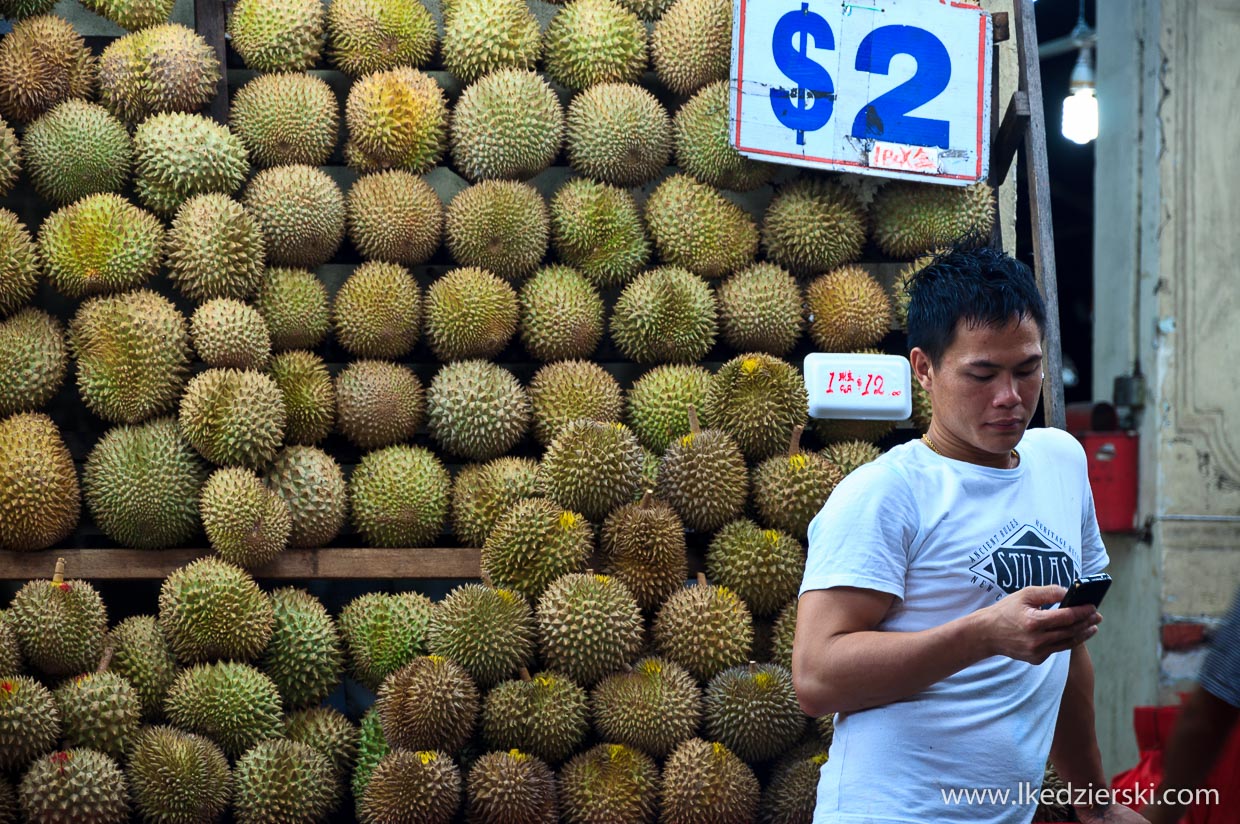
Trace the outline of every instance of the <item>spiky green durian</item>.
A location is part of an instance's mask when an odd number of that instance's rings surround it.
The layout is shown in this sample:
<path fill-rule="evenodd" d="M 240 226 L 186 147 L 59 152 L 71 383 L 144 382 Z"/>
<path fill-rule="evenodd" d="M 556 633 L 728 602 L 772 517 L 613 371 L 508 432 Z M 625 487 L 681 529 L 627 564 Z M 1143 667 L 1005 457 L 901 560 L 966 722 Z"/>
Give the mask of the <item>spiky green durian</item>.
<path fill-rule="evenodd" d="M 882 453 L 875 445 L 862 440 L 833 442 L 823 450 L 823 455 L 840 469 L 845 476 L 858 467 L 875 459 Z"/>
<path fill-rule="evenodd" d="M 559 786 L 563 820 L 567 824 L 654 824 L 658 808 L 659 772 L 654 760 L 643 752 L 618 744 L 600 744 L 589 750 L 578 754 L 561 769 Z"/>
<path fill-rule="evenodd" d="M 48 0 L 3 0 L 0 4 L 0 15 L 11 20 L 20 20 L 34 15 L 45 14 L 51 11 L 55 3 Z"/>
<path fill-rule="evenodd" d="M 591 697 L 594 722 L 603 740 L 631 746 L 659 758 L 667 756 L 680 744 L 695 735 L 702 717 L 702 692 L 691 674 L 682 667 L 668 660 L 656 657 L 646 657 L 636 662 L 626 671 L 610 675 L 596 686 Z"/>
<path fill-rule="evenodd" d="M 426 419 L 426 394 L 416 375 L 406 366 L 385 361 L 363 360 L 351 363 L 336 377 L 336 394 L 340 433 L 357 446 L 364 449 L 373 449 L 411 440 Z"/>
<path fill-rule="evenodd" d="M 74 675 L 94 670 L 99 660 L 107 627 L 106 608 L 98 593 L 89 583 L 79 580 L 64 580 L 62 563 L 58 561 L 54 578 L 28 581 L 14 596 L 7 613 L 7 618 L 19 642 L 25 660 L 46 675 L 55 676 Z"/>
<path fill-rule="evenodd" d="M 790 670 L 797 617 L 797 608 L 798 600 L 793 597 L 781 610 L 774 624 L 771 634 L 771 663 L 778 664 Z"/>
<path fill-rule="evenodd" d="M 353 675 L 371 690 L 376 690 L 386 677 L 424 653 L 428 628 L 434 605 L 426 596 L 414 592 L 395 593 L 369 593 L 358 597 L 343 608 L 339 617 L 339 630 L 348 649 Z"/>
<path fill-rule="evenodd" d="M 253 304 L 265 320 L 271 339 L 272 348 L 277 351 L 292 349 L 311 349 L 323 342 L 331 329 L 331 318 L 326 287 L 312 272 L 302 269 L 273 267 L 268 269 L 258 288 Z"/>
<path fill-rule="evenodd" d="M 271 263 L 310 268 L 324 264 L 335 254 L 345 235 L 345 211 L 343 195 L 334 180 L 321 169 L 304 165 L 287 165 L 262 170 L 251 179 L 246 189 L 243 202 L 263 234 L 267 261 Z"/>
<path fill-rule="evenodd" d="M 633 383 L 627 394 L 627 422 L 644 446 L 660 455 L 664 453 L 671 442 L 690 432 L 688 407 L 702 408 L 712 374 L 699 365 L 666 365 L 653 368 Z"/>
<path fill-rule="evenodd" d="M 198 32 L 179 24 L 169 23 L 136 31 L 112 41 L 99 57 L 99 82 L 100 98 L 105 107 L 122 120 L 134 125 L 153 114 L 164 112 L 197 112 L 214 98 L 221 73 L 221 63 L 213 47 Z"/>
<path fill-rule="evenodd" d="M 112 428 L 97 443 L 87 458 L 82 477 L 85 500 L 95 522 L 106 535 L 122 546 L 149 549 L 155 549 L 182 544 L 196 534 L 199 527 L 198 497 L 208 474 L 207 466 L 181 435 L 174 417 L 164 417 L 136 425 L 123 425 Z"/>
<path fill-rule="evenodd" d="M 352 354 L 366 358 L 395 358 L 407 355 L 419 338 L 422 304 L 419 287 L 408 270 L 398 264 L 370 261 L 358 266 L 337 292 L 333 308 L 333 320 L 338 341 Z"/>
<path fill-rule="evenodd" d="M 142 122 L 134 132 L 135 190 L 138 197 L 147 207 L 164 216 L 170 215 L 194 194 L 215 192 L 230 195 L 239 189 L 249 170 L 248 156 L 243 144 L 227 127 L 201 115 L 171 112 L 153 115 Z"/>
<path fill-rule="evenodd" d="M 261 72 L 294 72 L 312 68 L 318 60 L 324 44 L 324 24 L 325 10 L 322 3 L 315 0 L 239 0 L 233 8 L 227 23 L 227 31 L 233 46 L 248 68 Z"/>
<path fill-rule="evenodd" d="M 898 273 L 892 286 L 892 312 L 895 325 L 901 329 L 907 330 L 908 320 L 908 310 L 911 297 L 910 288 L 915 277 L 921 270 L 933 263 L 938 250 L 918 257 L 904 266 Z"/>
<path fill-rule="evenodd" d="M 112 672 L 102 671 L 78 676 L 62 683 L 53 694 L 62 723 L 64 743 L 70 747 L 82 747 L 96 750 L 117 759 L 123 759 L 138 733 L 141 707 L 137 694 L 126 679 Z"/>
<path fill-rule="evenodd" d="M 623 409 L 622 391 L 618 382 L 598 364 L 588 361 L 561 361 L 544 366 L 536 372 L 529 386 L 529 394 L 534 421 L 534 434 L 541 444 L 548 445 L 565 426 L 573 420 L 584 419 L 601 422 L 615 422 L 621 420 Z"/>
<path fill-rule="evenodd" d="M 346 197 L 349 236 L 360 254 L 366 258 L 413 266 L 426 262 L 439 248 L 444 222 L 444 208 L 438 194 L 424 179 L 401 169 L 363 176 L 352 185 Z"/>
<path fill-rule="evenodd" d="M 40 273 L 40 263 L 37 248 L 29 232 L 14 213 L 6 209 L 0 209 L 0 316 L 6 316 L 22 306 L 33 296 Z"/>
<path fill-rule="evenodd" d="M 683 585 L 687 574 L 687 557 L 683 523 L 673 509 L 647 492 L 640 502 L 627 504 L 614 511 L 604 522 L 600 545 L 605 572 L 617 578 L 630 589 L 642 609 L 653 611 L 668 597 Z"/>
<path fill-rule="evenodd" d="M 238 824 L 259 824 L 263 822 L 325 822 L 339 801 L 333 766 L 327 756 L 307 744 L 281 739 L 260 741 L 236 762 L 234 777 L 234 808 Z"/>
<path fill-rule="evenodd" d="M 166 726 L 158 726 L 141 729 L 129 758 L 127 774 L 134 804 L 144 820 L 164 824 L 188 824 L 218 820 L 228 808 L 233 784 L 227 758 L 217 745 L 205 737 Z"/>
<path fill-rule="evenodd" d="M 550 763 L 557 763 L 570 755 L 585 737 L 589 729 L 587 692 L 569 677 L 555 672 L 544 672 L 530 677 L 528 672 L 522 671 L 522 677 L 499 684 L 487 694 L 482 715 L 483 736 L 492 748 L 501 750 L 516 749 L 536 756 Z"/>
<path fill-rule="evenodd" d="M 453 590 L 436 606 L 429 624 L 428 648 L 432 655 L 438 655 L 455 662 L 465 669 L 480 688 L 487 689 L 512 676 L 522 667 L 529 664 L 534 654 L 535 628 L 533 613 L 528 602 L 518 593 L 479 584 L 467 583 Z"/>
<path fill-rule="evenodd" d="M 811 824 L 816 804 L 821 768 L 827 759 L 827 751 L 794 758 L 780 763 L 772 770 L 770 780 L 763 792 L 759 813 L 759 824 Z"/>
<path fill-rule="evenodd" d="M 748 519 L 739 519 L 723 526 L 711 541 L 707 556 L 707 570 L 709 577 L 719 585 L 730 589 L 750 607 L 756 616 L 771 616 L 796 594 L 804 571 L 805 548 L 789 534 L 772 529 L 764 530 Z"/>
<path fill-rule="evenodd" d="M 22 770 L 35 758 L 53 749 L 60 737 L 61 725 L 55 702 L 50 691 L 35 679 L 16 675 L 0 676 L 0 768 L 10 771 Z"/>
<path fill-rule="evenodd" d="M 672 124 L 666 110 L 651 92 L 635 84 L 608 83 L 594 86 L 575 96 L 567 110 L 567 158 L 575 172 L 602 182 L 624 187 L 643 185 L 655 179 L 669 162 L 672 145 Z"/>
<path fill-rule="evenodd" d="M 751 614 L 746 603 L 728 588 L 707 584 L 705 575 L 699 575 L 697 584 L 682 589 L 671 596 L 659 611 L 654 626 L 655 644 L 661 655 L 682 666 L 701 682 L 705 683 L 728 667 L 747 662 L 753 643 L 753 630 Z"/>
<path fill-rule="evenodd" d="M 190 331 L 194 347 L 202 362 L 212 367 L 244 369 L 261 369 L 266 366 L 270 355 L 270 337 L 263 317 L 251 306 L 233 298 L 213 298 L 197 308 L 190 320 Z"/>
<path fill-rule="evenodd" d="M 856 441 L 876 443 L 896 428 L 896 422 L 889 420 L 855 420 L 833 419 L 814 419 L 812 423 L 815 432 L 820 439 L 829 446 L 844 441 Z"/>
<path fill-rule="evenodd" d="M 915 378 L 912 384 L 912 411 L 911 418 L 917 429 L 924 433 L 928 431 L 933 413 L 932 402 L 929 394 Z"/>
<path fill-rule="evenodd" d="M 516 330 L 518 319 L 518 303 L 516 293 L 511 286 L 491 272 L 478 268 L 464 267 L 453 270 L 436 280 L 428 289 L 426 299 L 426 332 L 429 345 L 439 359 L 447 361 L 474 358 L 489 358 L 499 353 L 509 342 Z"/>
<path fill-rule="evenodd" d="M 0 550 L 35 551 L 47 548 L 67 537 L 77 525 L 80 513 L 80 490 L 73 460 L 59 430 L 46 414 L 20 413 L 0 421 Z"/>
<path fill-rule="evenodd" d="M 420 67 L 429 62 L 436 50 L 438 34 L 434 18 L 419 0 L 342 0 L 328 5 L 326 22 L 328 53 L 331 61 L 342 71 L 354 78 L 400 66 Z"/>
<path fill-rule="evenodd" d="M 17 794 L 7 778 L 0 778 L 0 824 L 18 824 L 19 807 Z"/>
<path fill-rule="evenodd" d="M 93 95 L 97 70 L 95 59 L 84 41 L 68 20 L 54 14 L 40 13 L 14 23 L 10 33 L 0 41 L 0 115 L 10 121 L 31 122 L 63 101 L 75 98 L 88 98 Z"/>
<path fill-rule="evenodd" d="M 821 351 L 844 352 L 875 345 L 891 330 L 892 312 L 889 297 L 880 283 L 866 270 L 856 266 L 845 266 L 818 277 L 807 286 L 805 294 L 810 337 Z"/>
<path fill-rule="evenodd" d="M 107 755 L 92 749 L 72 749 L 54 752 L 35 761 L 23 777 L 19 790 L 19 797 L 25 821 L 33 822 L 86 821 L 96 824 L 121 824 L 129 820 L 130 810 L 125 776 L 118 764 Z"/>
<path fill-rule="evenodd" d="M 667 361 L 688 363 L 701 360 L 713 345 L 717 332 L 717 314 L 715 297 L 707 283 L 687 270 L 676 266 L 663 266 L 644 272 L 626 286 L 616 303 L 611 320 L 611 334 L 615 343 L 626 356 L 640 363 Z"/>
<path fill-rule="evenodd" d="M 542 759 L 515 750 L 487 753 L 477 760 L 469 773 L 467 784 L 467 804 L 470 820 L 493 822 L 497 824 L 557 824 L 558 820 L 555 776 Z"/>
<path fill-rule="evenodd" d="M 871 211 L 874 239 L 883 252 L 896 258 L 907 259 L 944 247 L 981 244 L 987 242 L 994 223 L 996 197 L 995 192 L 985 181 L 966 187 L 947 186 L 896 181 L 882 188 L 876 196 Z"/>
<path fill-rule="evenodd" d="M 286 442 L 293 444 L 311 445 L 322 441 L 331 432 L 336 420 L 336 392 L 326 365 L 320 357 L 310 352 L 290 351 L 278 355 L 272 360 L 270 373 L 282 393 L 287 417 Z"/>
<path fill-rule="evenodd" d="M 479 710 L 479 698 L 477 688 L 466 670 L 452 661 L 440 656 L 431 655 L 416 658 L 384 680 L 379 690 L 377 705 L 386 740 L 396 749 L 414 750 L 437 749 L 454 752 L 461 748 L 472 733 Z"/>
<path fill-rule="evenodd" d="M 667 824 L 747 824 L 756 818 L 761 788 L 751 769 L 723 744 L 694 738 L 681 745 L 668 759 L 664 768 L 661 801 L 661 821 Z"/>
<path fill-rule="evenodd" d="M 548 76 L 556 83 L 572 90 L 579 90 L 603 83 L 632 83 L 638 80 L 647 67 L 647 29 L 635 14 L 612 0 L 574 0 L 552 18 L 546 32 L 546 68 Z"/>
<path fill-rule="evenodd" d="M 589 357 L 596 349 L 603 333 L 604 305 L 598 292 L 580 273 L 566 266 L 553 265 L 542 269 L 522 287 L 519 295 L 520 307 L 520 334 L 527 351 L 536 359 L 547 361 Z"/>
<path fill-rule="evenodd" d="M 801 736 L 808 720 L 799 707 L 790 670 L 778 664 L 751 664 L 747 666 L 732 667 L 716 675 L 707 687 L 704 698 L 705 716 L 705 732 L 709 739 L 721 742 L 742 759 L 751 763 L 765 761 L 789 749 Z"/>
<path fill-rule="evenodd" d="M 758 245 L 758 232 L 752 218 L 740 207 L 726 198 L 717 190 L 679 173 L 667 179 L 652 193 L 646 205 L 646 221 L 662 260 L 671 265 L 680 266 L 706 278 L 721 277 L 746 266 L 754 260 Z"/>
<path fill-rule="evenodd" d="M 282 444 L 287 422 L 283 396 L 275 382 L 265 374 L 231 369 L 207 369 L 189 382 L 180 406 L 179 425 L 186 440 L 206 459 L 218 465 L 257 468 L 271 459 Z"/>
<path fill-rule="evenodd" d="M 522 279 L 533 271 L 542 261 L 547 251 L 549 235 L 549 221 L 546 203 L 538 190 L 527 184 L 514 181 L 486 180 L 464 190 L 454 197 L 446 209 L 445 224 L 446 243 L 453 258 L 459 265 L 484 269 L 510 281 Z"/>
<path fill-rule="evenodd" d="M 537 463 L 529 458 L 501 457 L 484 464 L 473 464 L 462 467 L 455 479 L 453 487 L 452 522 L 453 532 L 464 546 L 481 547 L 492 529 L 512 504 L 521 499 L 537 496 Z"/>
<path fill-rule="evenodd" d="M 44 406 L 59 390 L 64 381 L 68 360 L 63 327 L 56 318 L 38 309 L 29 308 L 20 311 L 7 320 L 0 320 L 0 417 L 19 412 L 32 412 Z"/>
<path fill-rule="evenodd" d="M 277 493 L 267 488 L 253 471 L 241 468 L 223 468 L 215 471 L 203 486 L 200 503 L 200 511 L 204 528 L 211 546 L 223 560 L 247 569 L 264 566 L 285 549 L 291 528 L 291 517 L 287 505 Z"/>
<path fill-rule="evenodd" d="M 549 167 L 559 152 L 564 132 L 564 115 L 557 95 L 540 75 L 528 70 L 504 69 L 487 75 L 468 87 L 459 99 L 454 109 L 451 127 L 453 159 L 457 168 L 470 180 L 497 178 L 529 179 Z M 517 1 L 525 14 L 525 3 Z M 495 0 L 482 0 L 490 5 Z M 503 0 L 507 5 L 515 0 Z"/>
<path fill-rule="evenodd" d="M 438 163 L 444 152 L 448 123 L 448 110 L 444 92 L 434 78 L 418 70 L 405 66 L 366 75 L 351 86 L 345 109 L 345 115 L 351 146 L 360 157 L 349 163 L 362 171 L 398 167 L 417 174 L 427 172 Z"/>
<path fill-rule="evenodd" d="M 643 643 L 641 611 L 629 589 L 618 579 L 605 575 L 569 573 L 552 582 L 538 599 L 537 614 L 541 656 L 548 667 L 565 674 L 584 686 L 590 686 L 608 674 L 620 669 L 637 654 Z"/>
<path fill-rule="evenodd" d="M 351 476 L 349 490 L 354 525 L 370 545 L 384 547 L 413 547 L 430 545 L 441 533 L 448 512 L 451 478 L 436 454 L 420 447 L 396 445 L 365 454 Z"/>
<path fill-rule="evenodd" d="M 641 476 L 643 457 L 638 440 L 624 424 L 613 422 L 602 422 L 579 418 L 565 423 L 550 442 L 539 469 L 539 486 L 545 495 L 566 508 L 581 513 L 591 521 L 600 522 L 614 509 L 632 500 Z"/>
<path fill-rule="evenodd" d="M 165 231 L 158 218 L 112 192 L 88 196 L 51 214 L 44 220 L 39 233 L 39 251 L 51 285 L 68 298 L 82 298 L 90 295 L 125 291 L 143 285 L 156 273 L 163 258 Z"/>
<path fill-rule="evenodd" d="M 552 199 L 550 212 L 553 246 L 561 259 L 578 270 L 596 287 L 605 288 L 627 283 L 648 263 L 651 251 L 639 211 L 631 194 L 616 186 L 585 179 L 574 179 L 565 184 Z"/>
<path fill-rule="evenodd" d="M 360 819 L 361 802 L 367 785 L 374 770 L 378 764 L 391 750 L 383 735 L 381 723 L 376 708 L 372 705 L 363 716 L 360 723 L 357 758 L 350 781 L 350 785 Z"/>
<path fill-rule="evenodd" d="M 238 89 L 233 97 L 229 121 L 231 127 L 245 146 L 254 165 L 263 167 L 288 164 L 325 165 L 336 146 L 339 129 L 339 104 L 330 86 L 320 78 L 308 73 L 259 75 Z"/>
<path fill-rule="evenodd" d="M 723 282 L 716 293 L 719 309 L 721 333 L 725 341 L 735 349 L 743 351 L 760 351 L 783 357 L 798 343 L 804 325 L 801 289 L 794 278 L 785 270 L 774 264 L 760 263 L 737 272 Z"/>
<path fill-rule="evenodd" d="M 655 22 L 662 16 L 671 5 L 674 0 L 616 0 L 620 5 L 636 14 L 644 21 Z"/>
<path fill-rule="evenodd" d="M 530 407 L 527 393 L 513 374 L 502 366 L 482 360 L 466 360 L 443 365 L 432 381 L 428 391 L 428 426 L 431 437 L 444 451 L 472 460 L 487 460 L 506 454 L 525 434 L 530 424 Z"/>
<path fill-rule="evenodd" d="M 799 447 L 801 427 L 794 430 L 788 454 L 773 456 L 754 468 L 752 482 L 754 503 L 763 522 L 774 529 L 783 530 L 799 541 L 806 541 L 808 525 L 817 514 L 843 476 L 841 470 L 825 456 L 811 452 L 802 452 Z"/>
<path fill-rule="evenodd" d="M 114 650 L 110 669 L 128 681 L 132 686 L 139 700 L 143 719 L 150 721 L 162 718 L 164 700 L 168 689 L 176 678 L 178 667 L 155 617 L 150 615 L 137 615 L 123 620 L 110 631 L 104 643 Z"/>
<path fill-rule="evenodd" d="M 732 42 L 732 5 L 726 0 L 675 0 L 654 27 L 651 39 L 651 56 L 654 69 L 661 83 L 677 94 L 688 95 L 712 82 L 727 79 L 730 66 Z"/>
<path fill-rule="evenodd" d="M 859 258 L 866 238 L 866 214 L 864 208 L 852 192 L 833 182 L 816 178 L 803 178 L 783 187 L 767 208 L 762 228 L 762 244 L 769 259 L 787 268 L 797 275 L 810 275 L 828 271 Z"/>
<path fill-rule="evenodd" d="M 185 731 L 203 735 L 218 745 L 231 757 L 238 757 L 259 742 L 277 736 L 281 731 L 280 697 L 277 687 L 266 675 L 250 665 L 231 661 L 209 664 L 199 664 L 181 672 L 169 690 L 165 703 L 165 710 L 171 723 Z"/>
<path fill-rule="evenodd" d="M 384 757 L 375 768 L 360 802 L 359 819 L 366 824 L 448 824 L 460 808 L 462 785 L 460 771 L 447 753 L 440 751 L 397 750 Z"/>
<path fill-rule="evenodd" d="M 63 102 L 32 123 L 23 134 L 22 153 L 26 168 L 37 192 L 55 205 L 65 205 L 92 194 L 120 191 L 128 179 L 132 164 L 132 142 L 124 125 L 100 105 L 74 99 Z M 8 188 L 0 184 L 0 191 Z M 7 157 L 11 152 L 0 152 Z"/>
<path fill-rule="evenodd" d="M 482 572 L 498 587 L 515 590 L 535 602 L 551 582 L 563 575 L 583 568 L 593 549 L 593 531 L 591 525 L 579 514 L 567 510 L 544 498 L 528 498 L 517 501 L 498 521 L 487 537 L 481 555 Z"/>
<path fill-rule="evenodd" d="M 22 161 L 22 148 L 16 134 L 6 121 L 0 118 L 0 195 L 6 195 L 12 188 L 20 173 Z M 128 160 L 125 160 L 125 166 L 127 174 Z"/>
<path fill-rule="evenodd" d="M 289 740 L 307 745 L 326 756 L 333 767 L 338 787 L 343 787 L 352 772 L 359 745 L 359 728 L 343 714 L 331 706 L 314 707 L 289 714 L 285 720 L 285 734 Z"/>
<path fill-rule="evenodd" d="M 199 663 L 221 658 L 243 661 L 252 659 L 262 653 L 271 637 L 274 618 L 271 600 L 258 586 L 249 574 L 236 566 L 213 557 L 204 557 L 176 570 L 162 583 L 159 598 L 159 623 L 174 655 L 183 663 Z"/>
<path fill-rule="evenodd" d="M 445 67 L 464 83 L 469 84 L 494 71 L 508 68 L 532 70 L 542 55 L 542 34 L 537 21 L 526 4 L 520 0 L 453 0 L 450 13 L 445 13 L 442 52 Z"/>
<path fill-rule="evenodd" d="M 134 31 L 167 22 L 172 14 L 176 0 L 87 0 L 82 4 L 89 10 L 109 20 L 124 29 Z"/>
<path fill-rule="evenodd" d="M 808 398 L 802 374 L 797 367 L 779 358 L 762 353 L 748 353 L 734 358 L 723 365 L 712 378 L 704 406 L 704 415 L 710 426 L 719 428 L 731 434 L 748 459 L 757 461 L 770 457 L 787 446 L 794 428 L 805 423 L 808 413 Z"/>
<path fill-rule="evenodd" d="M 690 432 L 670 442 L 661 462 L 658 473 L 658 496 L 673 507 L 688 527 L 700 531 L 713 531 L 740 514 L 748 494 L 748 478 L 743 454 L 731 436 L 720 429 L 700 430 L 694 408 L 689 407 Z"/>
<path fill-rule="evenodd" d="M 347 489 L 342 470 L 336 460 L 321 450 L 306 446 L 289 446 L 278 453 L 268 470 L 265 480 L 272 489 L 279 493 L 289 507 L 292 520 L 289 545 L 296 547 L 316 547 L 325 545 L 334 539 L 345 522 L 347 507 Z"/>
<path fill-rule="evenodd" d="M 0 672 L 12 674 L 17 674 L 24 671 L 24 665 L 22 660 L 19 642 L 3 611 L 0 611 Z"/>
<path fill-rule="evenodd" d="M 729 142 L 729 81 L 719 80 L 702 88 L 678 110 L 674 120 L 675 144 L 677 164 L 686 172 L 703 183 L 720 188 L 739 191 L 750 191 L 768 183 L 774 172 L 775 166 L 743 157 Z"/>

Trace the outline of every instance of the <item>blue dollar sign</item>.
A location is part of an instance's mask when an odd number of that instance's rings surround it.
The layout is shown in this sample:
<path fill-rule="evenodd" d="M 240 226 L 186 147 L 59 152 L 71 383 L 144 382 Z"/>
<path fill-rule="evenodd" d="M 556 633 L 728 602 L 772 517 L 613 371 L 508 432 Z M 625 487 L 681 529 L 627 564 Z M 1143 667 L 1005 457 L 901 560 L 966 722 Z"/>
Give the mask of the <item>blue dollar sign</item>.
<path fill-rule="evenodd" d="M 770 100 L 776 117 L 786 127 L 797 131 L 797 145 L 804 145 L 804 132 L 821 129 L 831 118 L 834 102 L 834 89 L 833 82 L 827 70 L 808 56 L 811 37 L 817 48 L 831 50 L 835 48 L 833 32 L 825 19 L 818 14 L 809 12 L 809 2 L 803 2 L 800 11 L 791 11 L 782 16 L 775 26 L 772 45 L 774 59 L 779 69 L 797 86 L 793 89 L 771 89 Z M 799 34 L 799 51 L 796 43 Z"/>

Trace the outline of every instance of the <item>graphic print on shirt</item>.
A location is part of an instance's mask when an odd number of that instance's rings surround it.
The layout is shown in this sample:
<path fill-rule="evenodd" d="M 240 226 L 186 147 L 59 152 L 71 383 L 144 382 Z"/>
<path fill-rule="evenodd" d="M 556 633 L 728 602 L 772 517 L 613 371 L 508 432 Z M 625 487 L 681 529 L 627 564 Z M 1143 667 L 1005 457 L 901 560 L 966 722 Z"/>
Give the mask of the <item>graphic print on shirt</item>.
<path fill-rule="evenodd" d="M 1068 588 L 1078 574 L 1076 559 L 1081 551 L 1071 547 L 1057 534 L 1037 518 L 1031 523 L 1023 523 L 1013 518 L 969 556 L 971 583 L 988 593 L 993 592 L 996 601 L 1007 595 L 1029 586 L 1058 585 Z"/>

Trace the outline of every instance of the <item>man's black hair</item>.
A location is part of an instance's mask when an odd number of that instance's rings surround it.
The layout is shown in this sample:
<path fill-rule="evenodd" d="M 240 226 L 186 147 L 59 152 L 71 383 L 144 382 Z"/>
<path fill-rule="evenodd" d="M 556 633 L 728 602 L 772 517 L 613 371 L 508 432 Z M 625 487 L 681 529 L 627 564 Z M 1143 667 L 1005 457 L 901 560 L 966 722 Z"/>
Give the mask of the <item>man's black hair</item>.
<path fill-rule="evenodd" d="M 910 299 L 907 324 L 909 349 L 920 348 L 925 351 L 934 365 L 938 366 L 943 355 L 953 342 L 960 324 L 968 328 L 987 326 L 999 328 L 1016 319 L 1028 318 L 1036 322 L 1040 335 L 1045 333 L 1046 309 L 1033 274 L 1027 265 L 989 246 L 972 250 L 950 250 L 935 256 L 930 263 L 914 275 L 907 288 Z"/>

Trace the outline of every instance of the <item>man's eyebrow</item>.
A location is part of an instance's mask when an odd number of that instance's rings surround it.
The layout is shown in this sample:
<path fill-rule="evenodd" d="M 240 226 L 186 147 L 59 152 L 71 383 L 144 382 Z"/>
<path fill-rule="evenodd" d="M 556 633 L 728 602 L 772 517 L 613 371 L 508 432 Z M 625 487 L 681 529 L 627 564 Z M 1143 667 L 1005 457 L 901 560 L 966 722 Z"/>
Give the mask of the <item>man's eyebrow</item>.
<path fill-rule="evenodd" d="M 1000 369 L 1005 367 L 1000 364 L 985 360 L 974 360 L 966 363 L 967 366 L 979 368 Z M 1017 365 L 1018 368 L 1035 364 L 1043 359 L 1043 355 L 1039 354 L 1030 356 Z"/>

